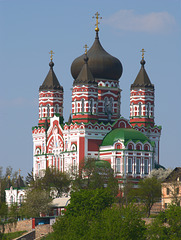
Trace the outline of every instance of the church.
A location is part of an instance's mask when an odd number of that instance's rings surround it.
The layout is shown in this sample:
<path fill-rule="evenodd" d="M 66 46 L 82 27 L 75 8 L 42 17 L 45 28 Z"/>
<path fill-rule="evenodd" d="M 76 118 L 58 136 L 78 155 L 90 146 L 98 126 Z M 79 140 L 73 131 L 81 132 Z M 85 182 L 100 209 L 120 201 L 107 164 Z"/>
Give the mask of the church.
<path fill-rule="evenodd" d="M 52 50 L 49 66 L 49 71 L 45 79 L 39 89 L 39 115 L 38 126 L 32 127 L 33 143 L 33 175 L 42 177 L 46 168 L 55 168 L 62 172 L 69 171 L 72 166 L 79 169 L 87 158 L 93 158 L 106 163 L 109 162 L 114 171 L 115 177 L 121 182 L 126 175 L 133 179 L 136 183 L 139 179 L 149 175 L 152 169 L 159 165 L 159 145 L 161 133 L 161 127 L 155 124 L 154 107 L 155 107 L 154 92 L 155 88 L 151 82 L 145 68 L 144 49 L 142 49 L 142 58 L 140 62 L 141 65 L 138 74 L 130 87 L 130 116 L 129 120 L 123 117 L 120 112 L 121 96 L 121 91 L 118 80 L 122 77 L 123 67 L 120 60 L 106 52 L 101 43 L 99 36 L 99 29 L 98 24 L 99 14 L 95 13 L 96 17 L 95 40 L 89 50 L 85 47 L 85 53 L 74 60 L 71 66 L 71 73 L 73 78 L 72 97 L 72 107 L 70 116 L 67 122 L 64 121 L 63 113 L 64 103 L 64 90 L 54 71 L 53 52 Z"/>

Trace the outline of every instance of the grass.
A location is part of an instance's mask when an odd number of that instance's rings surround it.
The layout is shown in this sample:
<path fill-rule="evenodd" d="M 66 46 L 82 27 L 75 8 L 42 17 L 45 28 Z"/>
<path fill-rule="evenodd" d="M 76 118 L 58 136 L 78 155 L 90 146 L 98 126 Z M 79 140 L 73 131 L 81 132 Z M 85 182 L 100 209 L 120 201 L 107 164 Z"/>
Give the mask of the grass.
<path fill-rule="evenodd" d="M 16 232 L 3 234 L 3 236 L 0 236 L 0 239 L 5 240 L 11 240 L 16 238 L 22 235 L 28 231 L 20 231 Z"/>
<path fill-rule="evenodd" d="M 53 235 L 54 234 L 50 233 L 49 234 L 45 236 L 42 238 L 40 239 L 43 240 L 53 240 Z"/>

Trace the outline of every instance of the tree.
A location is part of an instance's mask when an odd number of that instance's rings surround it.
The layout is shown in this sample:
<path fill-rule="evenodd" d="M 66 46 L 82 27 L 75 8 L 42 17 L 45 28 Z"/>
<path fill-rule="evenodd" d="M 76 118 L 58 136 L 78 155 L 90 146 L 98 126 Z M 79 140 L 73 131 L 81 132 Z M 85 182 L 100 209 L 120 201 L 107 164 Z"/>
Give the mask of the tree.
<path fill-rule="evenodd" d="M 29 218 L 32 217 L 36 217 L 40 216 L 40 213 L 47 214 L 49 213 L 50 207 L 50 203 L 52 200 L 49 193 L 44 190 L 41 190 L 36 188 L 34 189 L 29 189 L 26 194 L 26 198 L 25 202 L 23 202 L 21 207 L 20 210 L 20 214 L 21 216 L 25 216 Z"/>
<path fill-rule="evenodd" d="M 153 169 L 148 177 L 150 178 L 154 177 L 160 181 L 163 182 L 161 181 L 165 180 L 166 176 L 167 178 L 168 176 L 172 171 L 171 169 L 166 169 L 160 168 L 158 169 Z"/>
<path fill-rule="evenodd" d="M 139 182 L 137 191 L 134 190 L 134 192 L 136 195 L 138 199 L 140 199 L 143 204 L 144 204 L 146 212 L 148 217 L 150 216 L 150 212 L 153 205 L 156 202 L 160 199 L 161 195 L 161 184 L 159 180 L 158 180 L 154 177 L 150 178 L 146 178 L 142 180 Z"/>
<path fill-rule="evenodd" d="M 67 216 L 66 214 L 62 217 L 59 218 L 53 226 L 54 231 L 53 235 L 53 239 L 58 240 L 69 240 L 74 239 L 81 240 L 85 239 L 90 240 L 109 239 L 114 240 L 136 240 L 140 239 L 145 240 L 145 232 L 146 230 L 144 221 L 141 219 L 141 215 L 138 208 L 133 205 L 129 205 L 126 207 L 118 208 L 117 206 L 111 207 L 113 208 L 108 207 L 103 209 L 98 216 L 94 215 L 94 216 L 87 215 L 86 211 L 81 211 L 77 216 L 69 215 Z"/>
<path fill-rule="evenodd" d="M 87 158 L 89 159 L 85 159 L 85 162 L 83 166 L 81 166 L 79 171 L 74 171 L 72 172 L 74 177 L 73 178 L 72 186 L 73 190 L 86 189 L 95 189 L 99 188 L 100 189 L 105 187 L 110 189 L 115 197 L 118 193 L 118 182 L 116 178 L 114 176 L 114 172 L 112 168 L 110 166 L 108 162 L 99 160 L 96 160 L 92 158 Z"/>
<path fill-rule="evenodd" d="M 180 240 L 181 238 L 181 207 L 171 204 L 165 212 L 160 212 L 160 213 L 152 223 L 148 226 L 147 237 L 148 240 L 154 240 L 158 239 L 165 240 Z"/>

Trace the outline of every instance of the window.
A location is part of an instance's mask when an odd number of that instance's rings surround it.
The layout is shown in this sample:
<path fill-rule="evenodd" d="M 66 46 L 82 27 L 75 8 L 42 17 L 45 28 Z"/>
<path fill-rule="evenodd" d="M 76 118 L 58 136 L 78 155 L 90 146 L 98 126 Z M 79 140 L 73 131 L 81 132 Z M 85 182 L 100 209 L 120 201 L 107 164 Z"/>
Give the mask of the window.
<path fill-rule="evenodd" d="M 130 157 L 128 160 L 128 173 L 132 173 L 132 159 Z"/>
<path fill-rule="evenodd" d="M 84 113 L 84 99 L 82 99 L 82 113 Z"/>
<path fill-rule="evenodd" d="M 116 172 L 118 172 L 118 174 L 121 170 L 120 162 L 120 158 L 117 158 L 116 161 Z"/>
<path fill-rule="evenodd" d="M 179 193 L 179 187 L 177 187 L 176 192 L 178 195 Z"/>
<path fill-rule="evenodd" d="M 109 112 L 108 111 L 108 98 L 107 97 L 103 100 L 105 101 L 104 104 L 105 113 Z"/>
<path fill-rule="evenodd" d="M 141 116 L 141 103 L 139 103 L 139 116 Z"/>
<path fill-rule="evenodd" d="M 93 109 L 93 99 L 91 99 L 90 102 L 90 111 L 92 115 Z"/>
<path fill-rule="evenodd" d="M 165 203 L 165 209 L 167 209 L 167 203 Z"/>
<path fill-rule="evenodd" d="M 170 189 L 168 188 L 165 190 L 167 191 L 167 195 L 169 195 L 170 191 Z"/>
<path fill-rule="evenodd" d="M 56 105 L 56 109 L 55 112 L 58 113 L 58 105 Z"/>
<path fill-rule="evenodd" d="M 136 174 L 140 174 L 140 159 L 136 159 Z"/>
<path fill-rule="evenodd" d="M 148 174 L 148 160 L 146 158 L 144 161 L 144 174 Z"/>
<path fill-rule="evenodd" d="M 75 114 L 77 111 L 77 102 L 75 98 Z"/>
<path fill-rule="evenodd" d="M 13 204 L 14 200 L 13 196 L 11 196 L 10 199 L 10 203 Z"/>
<path fill-rule="evenodd" d="M 50 108 L 48 104 L 47 106 L 47 117 L 51 116 L 50 115 Z"/>
<path fill-rule="evenodd" d="M 150 104 L 148 102 L 147 107 L 147 117 L 149 117 L 150 113 Z"/>

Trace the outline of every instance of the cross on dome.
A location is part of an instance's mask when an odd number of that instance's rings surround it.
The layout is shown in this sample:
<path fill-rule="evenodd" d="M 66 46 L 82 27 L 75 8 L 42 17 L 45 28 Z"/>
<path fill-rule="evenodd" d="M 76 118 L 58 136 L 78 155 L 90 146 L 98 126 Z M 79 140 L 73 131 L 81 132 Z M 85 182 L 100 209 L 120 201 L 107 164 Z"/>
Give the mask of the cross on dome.
<path fill-rule="evenodd" d="M 55 54 L 52 49 L 49 53 L 50 55 L 50 59 L 52 62 L 53 58 L 53 54 Z"/>
<path fill-rule="evenodd" d="M 95 14 L 96 17 L 93 16 L 92 18 L 96 18 L 96 22 L 95 27 L 96 25 L 95 31 L 98 32 L 99 31 L 98 24 L 100 24 L 98 20 L 103 18 L 98 16 L 100 16 L 100 15 L 97 11 Z"/>
<path fill-rule="evenodd" d="M 144 54 L 146 51 L 145 52 L 144 48 L 139 52 L 142 52 L 142 59 L 144 59 Z"/>
<path fill-rule="evenodd" d="M 85 54 L 87 54 L 87 49 L 89 48 L 86 43 L 85 46 L 82 48 L 85 48 Z"/>

